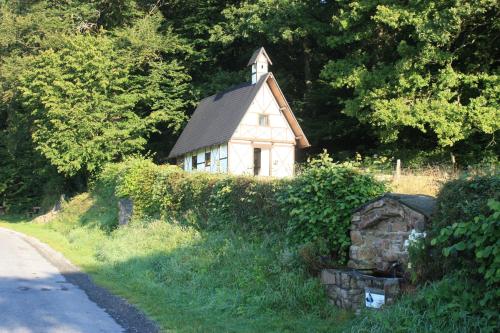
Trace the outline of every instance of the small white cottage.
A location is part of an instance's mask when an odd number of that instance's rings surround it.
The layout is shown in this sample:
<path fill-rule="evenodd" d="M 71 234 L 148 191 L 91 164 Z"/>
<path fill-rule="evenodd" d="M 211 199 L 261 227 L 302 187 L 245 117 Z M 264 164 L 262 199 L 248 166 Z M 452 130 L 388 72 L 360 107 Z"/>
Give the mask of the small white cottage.
<path fill-rule="evenodd" d="M 294 175 L 295 149 L 310 147 L 309 143 L 285 98 L 273 74 L 268 71 L 268 66 L 273 64 L 262 46 L 254 52 L 248 64 L 252 71 L 252 83 L 244 83 L 202 100 L 170 153 L 168 158 L 176 158 L 178 163 L 187 171 L 201 170 L 206 172 L 281 177 Z"/>

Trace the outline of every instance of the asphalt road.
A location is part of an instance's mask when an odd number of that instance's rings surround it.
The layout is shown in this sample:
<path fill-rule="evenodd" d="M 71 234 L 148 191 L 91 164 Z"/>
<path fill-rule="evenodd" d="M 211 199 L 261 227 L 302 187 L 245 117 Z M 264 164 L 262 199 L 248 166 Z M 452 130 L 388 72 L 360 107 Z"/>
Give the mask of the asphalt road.
<path fill-rule="evenodd" d="M 156 326 L 139 311 L 122 299 L 111 294 L 106 290 L 95 285 L 90 278 L 49 247 L 33 238 L 0 227 L 0 333 L 71 333 L 124 332 L 157 332 Z"/>

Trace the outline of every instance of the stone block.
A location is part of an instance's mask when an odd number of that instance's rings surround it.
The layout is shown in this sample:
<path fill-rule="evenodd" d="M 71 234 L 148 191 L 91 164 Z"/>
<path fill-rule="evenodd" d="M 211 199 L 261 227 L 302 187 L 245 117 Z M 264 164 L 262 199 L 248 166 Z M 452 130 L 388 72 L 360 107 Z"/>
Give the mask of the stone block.
<path fill-rule="evenodd" d="M 341 289 L 340 292 L 340 297 L 343 299 L 347 299 L 349 297 L 348 290 L 346 289 Z"/>
<path fill-rule="evenodd" d="M 392 224 L 392 231 L 395 232 L 408 232 L 410 229 L 409 223 L 406 221 L 402 220 Z"/>
<path fill-rule="evenodd" d="M 336 282 L 335 275 L 335 271 L 330 269 L 323 269 L 321 272 L 321 283 L 327 285 L 334 285 Z"/>
<path fill-rule="evenodd" d="M 356 223 L 356 222 L 360 221 L 360 213 L 358 212 L 354 214 L 353 213 L 351 220 L 352 223 Z"/>
<path fill-rule="evenodd" d="M 399 256 L 398 257 L 399 252 L 397 253 L 396 253 L 392 251 L 386 251 L 388 252 L 383 252 L 382 257 L 382 258 L 384 261 L 393 262 L 397 261 Z"/>
<path fill-rule="evenodd" d="M 132 217 L 133 211 L 133 201 L 127 198 L 123 198 L 125 199 L 120 199 L 118 202 L 119 213 L 118 220 L 120 226 L 123 225 L 127 225 L 130 221 Z"/>
<path fill-rule="evenodd" d="M 334 300 L 338 299 L 336 291 L 333 289 L 329 289 L 331 290 L 327 290 L 327 294 L 329 299 Z"/>
<path fill-rule="evenodd" d="M 350 232 L 351 241 L 353 245 L 359 245 L 363 243 L 363 239 L 360 231 L 356 231 L 354 230 Z"/>
<path fill-rule="evenodd" d="M 359 247 L 355 245 L 351 245 L 353 246 L 350 246 L 349 251 L 349 257 L 352 258 L 356 258 L 358 257 L 358 253 Z"/>
<path fill-rule="evenodd" d="M 399 281 L 394 281 L 396 282 L 386 282 L 384 285 L 384 292 L 388 295 L 396 295 L 400 293 Z"/>
<path fill-rule="evenodd" d="M 350 280 L 350 276 L 346 273 L 342 273 L 341 278 L 341 283 L 342 287 L 347 288 L 349 288 Z"/>

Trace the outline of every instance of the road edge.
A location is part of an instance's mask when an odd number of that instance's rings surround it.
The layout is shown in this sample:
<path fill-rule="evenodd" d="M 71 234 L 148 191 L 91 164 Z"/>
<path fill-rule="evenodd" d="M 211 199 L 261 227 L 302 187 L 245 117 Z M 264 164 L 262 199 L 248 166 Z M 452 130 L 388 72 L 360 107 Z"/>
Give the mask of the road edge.
<path fill-rule="evenodd" d="M 60 253 L 56 251 L 46 244 L 36 238 L 8 228 L 0 227 L 18 236 L 35 249 L 39 254 L 56 267 L 66 280 L 83 290 L 89 299 L 111 316 L 127 333 L 154 333 L 161 332 L 160 328 L 154 321 L 147 317 L 145 313 L 137 308 L 121 297 L 115 295 L 106 289 L 95 284 L 90 276 L 72 263 Z"/>

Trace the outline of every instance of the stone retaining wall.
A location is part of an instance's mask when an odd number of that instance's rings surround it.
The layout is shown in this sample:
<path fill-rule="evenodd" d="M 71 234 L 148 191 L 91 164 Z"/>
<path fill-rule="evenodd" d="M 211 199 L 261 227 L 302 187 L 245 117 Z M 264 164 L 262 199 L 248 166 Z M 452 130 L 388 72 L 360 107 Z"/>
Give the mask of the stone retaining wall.
<path fill-rule="evenodd" d="M 328 269 L 324 269 L 321 273 L 321 281 L 325 286 L 332 303 L 337 306 L 345 309 L 356 310 L 365 307 L 365 294 L 366 288 L 380 290 L 385 296 L 385 304 L 389 304 L 393 303 L 396 297 L 400 294 L 402 279 L 398 278 L 389 278 L 366 275 L 354 270 Z"/>

